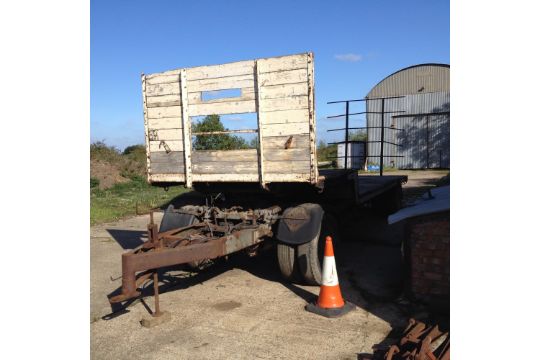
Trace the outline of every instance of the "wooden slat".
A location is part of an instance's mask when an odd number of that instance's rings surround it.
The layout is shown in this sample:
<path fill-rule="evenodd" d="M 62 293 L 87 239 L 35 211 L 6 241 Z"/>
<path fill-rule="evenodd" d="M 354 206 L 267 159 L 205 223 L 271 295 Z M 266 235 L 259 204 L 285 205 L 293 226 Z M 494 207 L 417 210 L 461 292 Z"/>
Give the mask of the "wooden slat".
<path fill-rule="evenodd" d="M 305 161 L 267 161 L 264 163 L 265 169 L 265 174 L 274 173 L 282 174 L 291 173 L 306 173 L 309 177 L 310 169 L 310 161 L 309 160 Z"/>
<path fill-rule="evenodd" d="M 264 136 L 281 136 L 292 135 L 309 134 L 310 129 L 308 123 L 289 123 L 287 124 L 277 124 L 267 125 L 263 126 L 263 130 Z"/>
<path fill-rule="evenodd" d="M 184 150 L 183 145 L 183 141 L 181 140 L 164 140 L 170 151 L 176 151 L 181 152 Z M 150 141 L 149 144 L 149 151 L 150 153 L 157 152 L 165 152 L 167 151 L 167 147 L 159 141 Z"/>
<path fill-rule="evenodd" d="M 258 174 L 257 161 L 253 161 L 249 162 L 193 162 L 192 167 L 193 174 L 246 174 L 253 173 Z"/>
<path fill-rule="evenodd" d="M 173 95 L 150 96 L 147 96 L 147 107 L 161 107 L 176 106 L 180 106 L 181 102 L 180 95 L 173 94 Z"/>
<path fill-rule="evenodd" d="M 158 152 L 150 153 L 150 158 L 151 164 L 158 163 L 168 163 L 172 165 L 174 164 L 181 165 L 183 166 L 184 160 L 184 155 L 182 151 L 172 151 L 168 153 L 164 152 Z"/>
<path fill-rule="evenodd" d="M 305 123 L 309 122 L 309 113 L 308 109 L 298 109 L 296 110 L 275 111 L 271 112 L 259 112 L 259 117 L 261 118 L 261 122 L 266 125 L 276 124 L 295 123 L 305 122 Z"/>
<path fill-rule="evenodd" d="M 192 146 L 191 125 L 191 121 L 189 113 L 189 108 L 187 80 L 187 73 L 186 69 L 182 69 L 180 76 L 181 80 L 181 88 L 182 104 L 184 105 L 182 108 L 183 137 L 182 137 L 184 145 L 185 183 L 186 188 L 192 188 L 192 161 L 191 154 Z"/>
<path fill-rule="evenodd" d="M 147 85 L 163 84 L 170 83 L 178 83 L 180 78 L 178 74 L 170 74 L 168 75 L 158 74 L 147 75 Z"/>
<path fill-rule="evenodd" d="M 259 104 L 259 111 L 264 112 L 281 111 L 285 110 L 289 110 L 308 109 L 308 99 L 307 94 L 303 96 L 292 96 L 284 98 L 276 99 L 271 99 L 261 100 Z"/>
<path fill-rule="evenodd" d="M 287 56 L 277 57 L 262 59 L 257 60 L 258 64 L 258 68 L 260 73 L 265 73 L 286 70 L 296 69 L 303 68 L 307 68 L 307 55 L 305 52 L 304 54 L 292 55 Z"/>
<path fill-rule="evenodd" d="M 223 174 L 193 174 L 193 181 L 196 182 L 259 182 L 259 176 L 256 172 L 248 174 L 233 174 L 229 173 Z"/>
<path fill-rule="evenodd" d="M 178 128 L 182 128 L 182 125 L 181 118 L 177 117 L 172 117 L 170 118 L 164 117 L 162 118 L 158 118 L 148 119 L 148 127 L 152 129 L 165 129 Z"/>
<path fill-rule="evenodd" d="M 257 149 L 246 149 L 244 150 L 233 150 L 211 151 L 206 150 L 201 152 L 200 150 L 192 152 L 192 162 L 234 162 L 253 161 L 257 161 Z"/>
<path fill-rule="evenodd" d="M 216 114 L 219 115 L 224 114 L 228 114 L 247 113 L 256 112 L 255 100 L 247 100 L 245 101 L 233 101 L 216 103 L 212 103 L 194 104 L 189 106 L 189 116 L 195 116 Z"/>
<path fill-rule="evenodd" d="M 180 118 L 182 113 L 182 109 L 181 106 L 170 106 L 168 107 L 164 107 L 148 108 L 148 117 L 151 118 L 174 117 L 176 117 Z"/>
<path fill-rule="evenodd" d="M 185 178 L 183 173 L 180 173 L 176 174 L 149 174 L 149 181 L 153 183 L 160 182 L 180 182 L 178 183 L 184 182 Z"/>
<path fill-rule="evenodd" d="M 226 64 L 195 67 L 186 69 L 186 77 L 188 81 L 198 80 L 201 79 L 218 78 L 232 76 L 244 75 L 253 74 L 254 68 L 254 60 L 246 60 L 248 61 L 243 61 Z"/>
<path fill-rule="evenodd" d="M 155 163 L 151 162 L 150 166 L 149 171 L 152 174 L 180 174 L 184 172 L 184 167 L 183 163 L 179 165 L 180 164 L 173 163 L 175 164 L 165 163 Z"/>
<path fill-rule="evenodd" d="M 190 105 L 199 104 L 208 104 L 228 102 L 233 102 L 249 100 L 255 100 L 255 93 L 253 88 L 242 88 L 242 95 L 238 97 L 232 97 L 218 98 L 210 100 L 203 101 L 201 97 L 201 92 L 189 93 L 188 96 L 188 100 Z"/>
<path fill-rule="evenodd" d="M 258 81 L 260 84 L 260 86 L 267 86 L 285 84 L 299 83 L 303 83 L 307 81 L 307 70 L 303 69 L 296 69 L 298 70 L 293 70 L 277 72 L 259 74 Z"/>
<path fill-rule="evenodd" d="M 149 128 L 148 131 L 148 136 L 149 140 L 153 141 L 170 140 L 182 140 L 183 133 L 182 129 L 153 129 Z"/>
<path fill-rule="evenodd" d="M 316 151 L 316 133 L 315 110 L 314 83 L 314 74 L 313 53 L 308 53 L 308 102 L 310 137 L 310 161 L 312 165 L 310 171 L 310 181 L 312 184 L 316 184 L 318 180 L 318 171 Z"/>
<path fill-rule="evenodd" d="M 189 92 L 210 91 L 238 88 L 254 87 L 254 77 L 253 73 L 246 75 L 234 76 L 222 78 L 212 79 L 205 79 L 190 81 L 187 82 Z"/>
<path fill-rule="evenodd" d="M 148 83 L 146 87 L 146 92 L 147 96 L 151 96 L 172 95 L 179 95 L 180 93 L 180 84 L 177 82 L 173 83 L 169 83 L 161 84 L 148 85 Z"/>
<path fill-rule="evenodd" d="M 303 95 L 306 96 L 308 95 L 308 83 L 295 83 L 293 84 L 288 84 L 269 86 L 265 86 L 260 88 L 261 95 L 261 99 L 267 99 L 286 98 L 286 97 Z"/>
<path fill-rule="evenodd" d="M 263 137 L 262 142 L 264 149 L 284 149 L 286 144 L 291 136 L 276 136 L 272 137 Z M 293 135 L 291 141 L 289 145 L 289 149 L 296 148 L 309 148 L 309 135 Z"/>
<path fill-rule="evenodd" d="M 265 149 L 264 156 L 264 161 L 310 161 L 310 154 L 309 149 L 305 148 L 294 148 L 292 149 Z"/>
<path fill-rule="evenodd" d="M 306 182 L 310 180 L 310 176 L 309 173 L 267 173 L 265 176 L 267 182 Z"/>

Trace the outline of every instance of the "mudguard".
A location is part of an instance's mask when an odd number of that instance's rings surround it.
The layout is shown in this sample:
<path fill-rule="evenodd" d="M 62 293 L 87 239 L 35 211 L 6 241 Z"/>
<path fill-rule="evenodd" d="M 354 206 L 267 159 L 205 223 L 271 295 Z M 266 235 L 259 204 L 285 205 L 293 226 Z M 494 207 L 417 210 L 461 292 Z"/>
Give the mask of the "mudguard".
<path fill-rule="evenodd" d="M 194 215 L 178 213 L 173 211 L 174 207 L 170 204 L 169 207 L 165 210 L 160 226 L 159 232 L 164 232 L 173 229 L 187 226 L 192 224 L 196 221 L 196 217 Z"/>
<path fill-rule="evenodd" d="M 306 243 L 314 239 L 319 233 L 324 212 L 321 206 L 317 204 L 306 203 L 295 207 L 286 208 L 279 222 L 277 232 L 277 239 L 285 244 L 294 245 L 298 245 Z"/>

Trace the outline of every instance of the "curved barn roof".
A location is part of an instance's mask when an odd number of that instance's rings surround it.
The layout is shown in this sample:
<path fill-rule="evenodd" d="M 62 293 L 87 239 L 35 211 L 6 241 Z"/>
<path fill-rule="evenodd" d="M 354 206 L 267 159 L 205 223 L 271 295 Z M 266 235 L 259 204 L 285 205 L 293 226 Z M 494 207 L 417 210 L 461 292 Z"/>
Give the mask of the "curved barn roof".
<path fill-rule="evenodd" d="M 371 98 L 427 93 L 438 92 L 450 92 L 450 65 L 446 64 L 427 63 L 412 66 L 399 70 L 388 76 L 373 87 L 366 97 Z"/>

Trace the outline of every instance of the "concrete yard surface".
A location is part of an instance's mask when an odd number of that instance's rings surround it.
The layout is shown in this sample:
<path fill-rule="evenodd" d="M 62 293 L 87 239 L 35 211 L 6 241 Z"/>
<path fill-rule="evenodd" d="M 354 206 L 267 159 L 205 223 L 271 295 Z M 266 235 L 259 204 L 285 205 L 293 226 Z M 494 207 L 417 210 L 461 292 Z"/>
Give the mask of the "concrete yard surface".
<path fill-rule="evenodd" d="M 348 242 L 335 245 L 340 284 L 344 298 L 358 307 L 342 318 L 329 319 L 304 311 L 306 303 L 316 298 L 319 288 L 315 286 L 300 286 L 281 281 L 275 251 L 271 250 L 252 259 L 241 253 L 198 273 L 173 268 L 165 272 L 160 283 L 160 308 L 171 313 L 171 321 L 153 328 L 145 328 L 140 325 L 140 320 L 150 315 L 146 305 L 152 310 L 154 305 L 151 281 L 142 302 L 138 299 L 126 310 L 109 316 L 113 310 L 108 302 L 108 296 L 121 286 L 121 253 L 145 241 L 145 232 L 148 216 L 140 216 L 110 224 L 96 226 L 91 229 L 91 355 L 94 359 L 357 359 L 358 354 L 372 352 L 372 346 L 385 340 L 392 328 L 403 326 L 408 318 L 395 303 L 379 299 L 395 291 L 399 270 L 400 248 L 395 246 L 377 246 Z M 369 303 L 363 298 L 369 293 L 376 295 Z"/>

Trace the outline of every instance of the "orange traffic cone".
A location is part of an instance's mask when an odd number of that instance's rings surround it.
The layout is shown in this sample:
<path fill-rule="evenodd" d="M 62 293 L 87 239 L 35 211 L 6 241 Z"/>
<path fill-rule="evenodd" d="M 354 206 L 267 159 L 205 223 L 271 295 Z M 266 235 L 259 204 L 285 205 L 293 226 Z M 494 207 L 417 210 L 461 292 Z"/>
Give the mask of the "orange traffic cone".
<path fill-rule="evenodd" d="M 354 308 L 354 305 L 348 302 L 345 302 L 341 294 L 336 267 L 332 242 L 332 238 L 327 235 L 326 240 L 323 262 L 322 282 L 318 299 L 316 303 L 311 303 L 306 305 L 306 310 L 327 317 L 338 317 L 344 315 Z"/>

